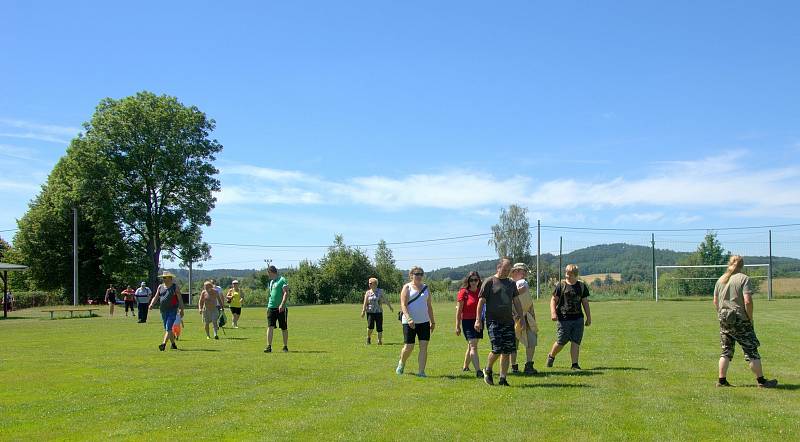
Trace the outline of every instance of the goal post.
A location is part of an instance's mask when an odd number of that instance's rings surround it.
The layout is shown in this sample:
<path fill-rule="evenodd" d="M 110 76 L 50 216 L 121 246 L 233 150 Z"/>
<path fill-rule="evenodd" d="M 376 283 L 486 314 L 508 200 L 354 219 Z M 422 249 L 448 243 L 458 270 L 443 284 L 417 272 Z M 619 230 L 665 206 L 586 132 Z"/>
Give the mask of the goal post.
<path fill-rule="evenodd" d="M 659 287 L 660 283 L 659 274 L 662 270 L 689 269 L 706 269 L 727 268 L 727 265 L 657 265 L 655 268 L 655 299 L 657 303 L 660 297 L 659 292 Z M 755 275 L 750 278 L 762 278 L 768 280 L 767 288 L 768 296 L 768 300 L 772 300 L 772 271 L 770 264 L 745 264 L 744 268 L 767 268 L 766 275 Z M 672 278 L 672 280 L 693 281 L 717 281 L 722 274 L 720 271 L 720 274 L 715 276 L 687 276 Z"/>

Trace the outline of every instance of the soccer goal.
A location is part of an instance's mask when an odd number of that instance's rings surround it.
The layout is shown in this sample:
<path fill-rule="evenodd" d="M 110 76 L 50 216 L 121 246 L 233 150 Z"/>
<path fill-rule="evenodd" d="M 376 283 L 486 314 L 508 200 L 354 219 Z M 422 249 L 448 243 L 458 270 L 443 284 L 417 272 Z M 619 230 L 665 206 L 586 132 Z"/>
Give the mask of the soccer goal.
<path fill-rule="evenodd" d="M 656 301 L 665 296 L 683 297 L 702 296 L 712 296 L 716 282 L 725 271 L 728 265 L 661 265 L 655 267 L 655 297 Z M 768 299 L 772 300 L 772 272 L 769 264 L 745 264 L 743 272 L 749 276 L 755 292 L 761 291 L 761 281 L 766 280 Z"/>

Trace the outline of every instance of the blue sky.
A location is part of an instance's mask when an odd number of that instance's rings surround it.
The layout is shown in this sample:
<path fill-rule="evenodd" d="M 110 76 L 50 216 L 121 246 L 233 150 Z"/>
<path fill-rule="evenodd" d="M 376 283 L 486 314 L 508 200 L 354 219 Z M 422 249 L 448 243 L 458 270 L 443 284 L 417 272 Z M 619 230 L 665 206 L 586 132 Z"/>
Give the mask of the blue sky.
<path fill-rule="evenodd" d="M 0 2 L 0 9 L 0 190 L 3 196 L 0 230 L 12 229 L 67 144 L 103 97 L 119 98 L 145 90 L 177 96 L 183 103 L 197 106 L 218 122 L 214 135 L 225 147 L 218 160 L 223 188 L 204 238 L 214 245 L 208 267 L 262 267 L 265 257 L 282 266 L 321 256 L 325 249 L 232 247 L 220 243 L 263 245 L 326 245 L 340 232 L 350 244 L 371 244 L 382 238 L 394 242 L 485 233 L 497 220 L 499 209 L 514 202 L 529 208 L 533 224 L 603 228 L 677 229 L 795 223 L 800 219 L 800 63 L 799 3 L 793 2 L 412 2 L 139 2 L 130 6 L 107 2 Z M 462 264 L 494 255 L 484 237 L 418 246 L 395 246 L 399 266 L 421 264 L 427 268 Z M 556 251 L 562 234 L 567 249 L 620 240 L 646 244 L 650 234 L 580 233 L 550 229 L 543 231 L 543 251 Z M 764 230 L 733 233 L 725 237 L 733 251 L 766 254 Z M 659 246 L 691 249 L 703 233 L 659 234 Z M 781 230 L 777 254 L 800 256 L 796 227 Z"/>

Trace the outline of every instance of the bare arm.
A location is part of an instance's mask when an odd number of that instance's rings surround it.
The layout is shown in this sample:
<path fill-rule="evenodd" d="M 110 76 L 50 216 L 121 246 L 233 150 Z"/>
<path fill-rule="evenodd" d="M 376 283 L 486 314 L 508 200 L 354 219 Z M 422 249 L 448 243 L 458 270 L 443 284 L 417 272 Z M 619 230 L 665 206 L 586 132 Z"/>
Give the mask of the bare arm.
<path fill-rule="evenodd" d="M 365 293 L 364 298 L 362 306 L 361 317 L 363 318 L 366 312 L 366 310 L 368 302 L 368 295 L 369 291 L 368 291 L 366 292 Z"/>
<path fill-rule="evenodd" d="M 284 308 L 285 310 L 286 303 L 288 299 L 288 288 L 285 284 L 282 291 L 283 293 L 282 301 L 279 307 L 279 312 L 283 312 Z"/>
<path fill-rule="evenodd" d="M 408 285 L 404 285 L 401 291 L 400 296 L 400 307 L 403 314 L 408 320 L 409 326 L 413 328 L 413 320 L 410 315 L 408 311 L 408 291 L 409 293 Z"/>
<path fill-rule="evenodd" d="M 432 298 L 429 293 L 428 297 L 427 298 L 427 307 L 430 323 L 430 329 L 432 332 L 435 328 L 435 322 L 433 310 L 432 305 Z"/>
<path fill-rule="evenodd" d="M 203 310 L 205 303 L 206 292 L 204 291 L 202 292 L 201 292 L 199 301 L 198 302 L 198 311 L 201 312 Z"/>
<path fill-rule="evenodd" d="M 558 319 L 556 311 L 556 307 L 558 302 L 558 296 L 553 295 L 551 298 L 550 304 L 551 320 L 555 321 Z"/>
<path fill-rule="evenodd" d="M 590 326 L 592 321 L 591 319 L 591 315 L 588 298 L 584 297 L 581 301 L 586 317 L 585 324 L 586 326 Z"/>
<path fill-rule="evenodd" d="M 716 291 L 716 289 L 713 296 L 713 303 L 715 307 L 715 310 L 719 311 L 719 304 L 718 295 Z"/>
<path fill-rule="evenodd" d="M 392 312 L 394 311 L 392 306 L 390 302 L 386 296 L 381 296 L 381 302 L 382 302 L 387 305 Z"/>
<path fill-rule="evenodd" d="M 752 295 L 753 294 L 745 292 L 744 295 L 745 310 L 751 322 L 753 321 L 753 304 Z"/>
<path fill-rule="evenodd" d="M 149 309 L 152 309 L 154 305 L 157 298 L 156 296 L 153 296 L 149 304 Z M 158 288 L 159 288 L 160 288 L 160 284 L 159 287 L 157 288 L 157 292 L 158 292 Z"/>
<path fill-rule="evenodd" d="M 220 309 L 224 309 L 225 301 L 221 293 L 217 293 L 218 306 Z"/>
<path fill-rule="evenodd" d="M 474 327 L 476 331 L 480 332 L 482 329 L 482 322 L 481 315 L 482 309 L 485 304 L 485 298 L 481 297 L 478 301 L 477 308 L 476 306 L 477 315 Z"/>
<path fill-rule="evenodd" d="M 459 336 L 461 332 L 461 324 L 463 312 L 464 305 L 464 301 L 459 301 L 457 302 L 456 323 L 456 335 Z"/>

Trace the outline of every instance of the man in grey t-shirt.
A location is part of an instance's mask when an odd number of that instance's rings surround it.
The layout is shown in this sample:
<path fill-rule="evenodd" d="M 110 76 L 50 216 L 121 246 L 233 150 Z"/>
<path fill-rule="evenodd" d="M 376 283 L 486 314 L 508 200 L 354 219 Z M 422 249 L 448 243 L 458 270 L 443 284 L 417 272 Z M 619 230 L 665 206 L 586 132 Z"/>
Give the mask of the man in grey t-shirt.
<path fill-rule="evenodd" d="M 498 385 L 508 386 L 507 377 L 511 354 L 516 351 L 516 338 L 514 326 L 516 320 L 522 311 L 522 306 L 518 297 L 519 293 L 515 282 L 508 277 L 512 266 L 510 258 L 502 258 L 497 264 L 497 273 L 483 282 L 479 295 L 477 311 L 481 312 L 483 307 L 486 306 L 486 323 L 492 347 L 484 373 L 484 382 L 494 386 L 492 368 L 497 359 L 501 358 L 501 370 Z M 476 331 L 482 330 L 482 320 L 479 316 L 474 323 Z"/>

